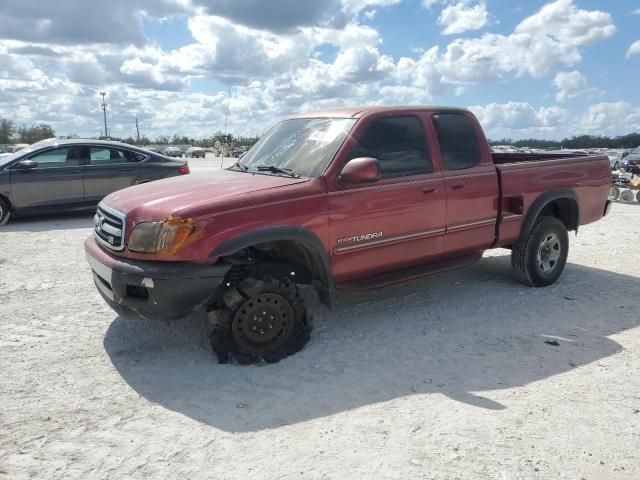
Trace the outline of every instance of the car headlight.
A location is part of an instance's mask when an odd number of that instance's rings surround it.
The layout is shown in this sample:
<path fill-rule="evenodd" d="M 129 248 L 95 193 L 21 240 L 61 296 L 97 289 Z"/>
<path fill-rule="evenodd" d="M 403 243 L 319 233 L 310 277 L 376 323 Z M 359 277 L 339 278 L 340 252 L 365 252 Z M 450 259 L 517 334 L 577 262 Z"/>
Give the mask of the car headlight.
<path fill-rule="evenodd" d="M 165 222 L 146 222 L 136 225 L 131 233 L 128 243 L 128 250 L 136 252 L 145 253 L 174 254 L 192 242 L 198 236 L 199 228 L 194 224 L 193 219 L 189 219 L 185 220 L 178 217 L 169 217 Z"/>

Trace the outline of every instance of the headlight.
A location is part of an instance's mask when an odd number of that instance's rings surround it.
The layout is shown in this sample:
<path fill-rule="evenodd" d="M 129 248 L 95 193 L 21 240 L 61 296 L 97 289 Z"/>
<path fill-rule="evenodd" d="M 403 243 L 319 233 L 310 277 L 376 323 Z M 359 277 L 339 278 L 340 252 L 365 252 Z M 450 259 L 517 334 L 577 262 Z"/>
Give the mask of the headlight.
<path fill-rule="evenodd" d="M 176 253 L 197 238 L 198 232 L 198 228 L 194 223 L 192 219 L 185 220 L 177 217 L 170 217 L 165 222 L 147 222 L 136 225 L 131 233 L 128 243 L 128 249 L 135 252 L 148 253 L 171 254 Z"/>

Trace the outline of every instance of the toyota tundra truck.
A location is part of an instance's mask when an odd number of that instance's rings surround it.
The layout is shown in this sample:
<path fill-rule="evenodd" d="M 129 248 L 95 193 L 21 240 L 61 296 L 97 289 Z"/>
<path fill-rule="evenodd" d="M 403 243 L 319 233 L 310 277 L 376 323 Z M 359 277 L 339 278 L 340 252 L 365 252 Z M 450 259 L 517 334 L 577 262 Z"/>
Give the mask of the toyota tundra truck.
<path fill-rule="evenodd" d="M 302 349 L 309 340 L 312 322 L 297 285 L 313 285 L 322 302 L 330 306 L 334 290 L 355 291 L 377 288 L 469 265 L 491 248 L 510 248 L 514 278 L 532 288 L 554 284 L 564 269 L 569 248 L 568 233 L 608 214 L 610 169 L 607 157 L 546 154 L 492 153 L 480 125 L 472 113 L 464 109 L 426 106 L 373 107 L 312 112 L 295 116 L 278 123 L 240 160 L 228 169 L 213 173 L 173 178 L 127 188 L 107 196 L 96 209 L 94 234 L 84 243 L 96 286 L 105 301 L 122 317 L 155 320 L 178 319 L 204 309 L 212 323 L 211 344 L 220 362 L 275 362 Z"/>

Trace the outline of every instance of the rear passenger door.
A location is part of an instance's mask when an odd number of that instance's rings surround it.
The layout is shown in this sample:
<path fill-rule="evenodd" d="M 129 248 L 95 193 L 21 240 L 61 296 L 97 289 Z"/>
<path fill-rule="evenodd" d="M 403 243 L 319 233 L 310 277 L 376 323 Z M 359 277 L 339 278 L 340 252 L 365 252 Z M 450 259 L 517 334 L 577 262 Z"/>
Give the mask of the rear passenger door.
<path fill-rule="evenodd" d="M 481 145 L 486 145 L 486 141 L 481 142 L 476 124 L 470 114 L 462 112 L 454 113 L 438 113 L 431 116 L 439 146 L 439 153 L 445 179 L 447 196 L 446 221 L 446 232 L 444 240 L 444 252 L 447 257 L 473 253 L 490 247 L 494 242 L 498 212 L 499 194 L 497 173 L 491 157 L 487 152 L 483 152 Z"/>
<path fill-rule="evenodd" d="M 338 184 L 337 189 L 329 194 L 329 209 L 330 243 L 332 247 L 332 271 L 337 284 L 342 284 L 434 260 L 441 256 L 445 221 L 445 203 L 444 182 L 440 172 L 435 172 L 427 143 L 423 119 L 416 115 L 376 117 L 365 120 L 355 133 L 356 143 L 346 160 L 362 157 L 373 157 L 378 159 L 380 166 L 380 180 L 369 184 L 345 185 Z"/>
<path fill-rule="evenodd" d="M 36 153 L 27 158 L 37 163 L 37 167 L 32 169 L 21 169 L 14 166 L 11 170 L 11 184 L 12 200 L 16 209 L 21 210 L 53 209 L 64 206 L 82 204 L 84 198 L 82 165 L 87 154 L 83 146 L 69 146 L 67 147 L 54 148 Z"/>
<path fill-rule="evenodd" d="M 84 182 L 85 198 L 88 203 L 97 203 L 108 194 L 135 184 L 140 168 L 140 162 L 145 156 L 132 151 L 103 145 L 104 146 L 88 146 L 89 160 L 84 171 Z"/>

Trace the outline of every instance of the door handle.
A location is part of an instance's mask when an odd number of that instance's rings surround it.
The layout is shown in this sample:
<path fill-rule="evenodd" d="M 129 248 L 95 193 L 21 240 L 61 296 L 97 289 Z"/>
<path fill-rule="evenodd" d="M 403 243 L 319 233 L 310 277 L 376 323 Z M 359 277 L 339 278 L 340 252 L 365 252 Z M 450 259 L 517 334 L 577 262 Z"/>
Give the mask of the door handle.
<path fill-rule="evenodd" d="M 451 188 L 454 190 L 460 190 L 464 188 L 464 184 L 456 184 L 458 185 L 453 185 Z"/>
<path fill-rule="evenodd" d="M 437 193 L 437 188 L 432 188 L 428 189 L 424 189 L 423 188 L 422 193 L 426 195 L 433 194 Z"/>
<path fill-rule="evenodd" d="M 118 169 L 121 171 L 133 171 L 133 168 L 120 168 L 122 169 Z"/>

